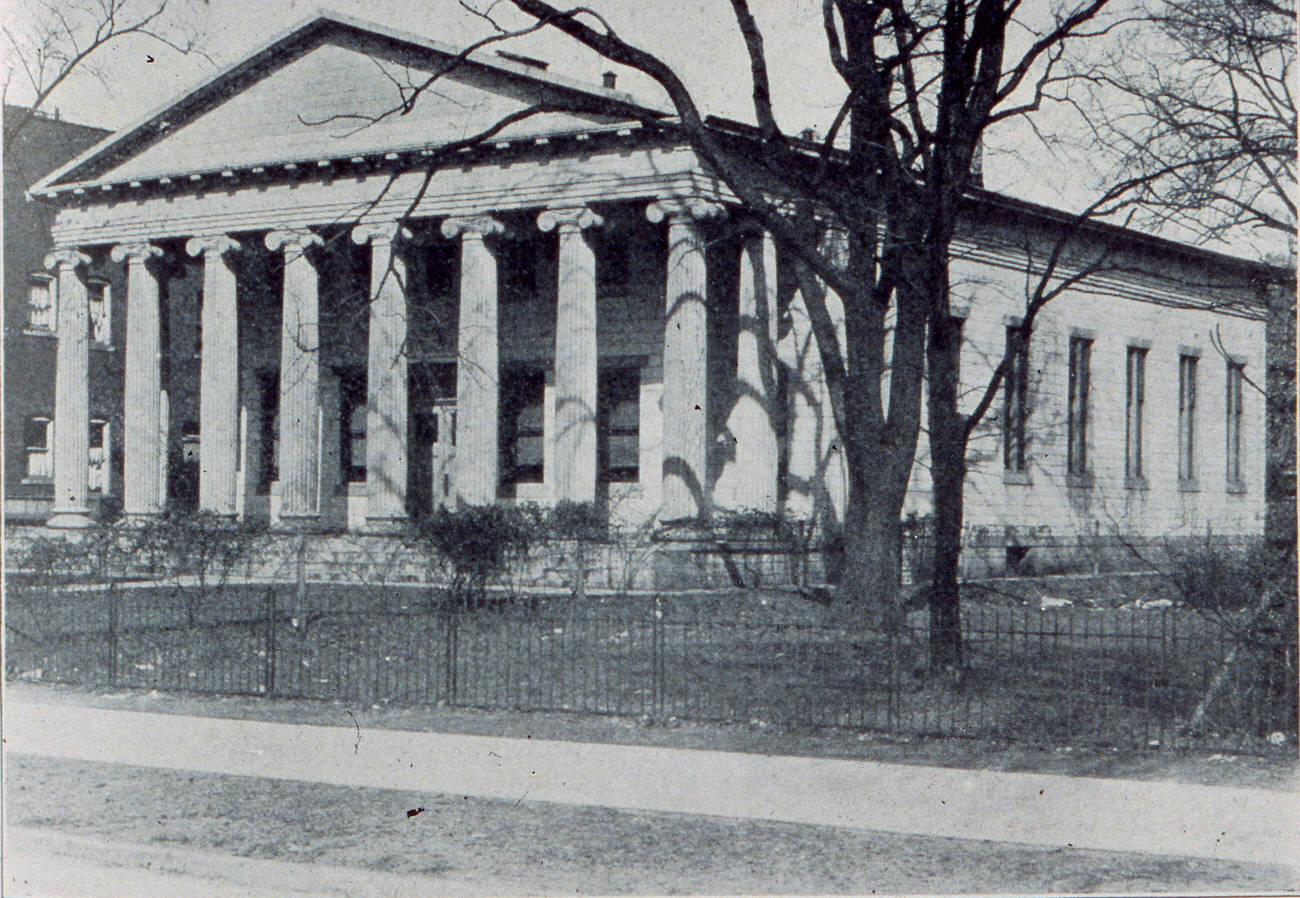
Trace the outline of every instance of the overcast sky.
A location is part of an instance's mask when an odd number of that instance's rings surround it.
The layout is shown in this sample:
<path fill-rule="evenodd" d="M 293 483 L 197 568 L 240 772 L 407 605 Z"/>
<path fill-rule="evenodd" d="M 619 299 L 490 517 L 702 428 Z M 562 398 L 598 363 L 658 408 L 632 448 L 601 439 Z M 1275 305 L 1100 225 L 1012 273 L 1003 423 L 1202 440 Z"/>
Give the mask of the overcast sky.
<path fill-rule="evenodd" d="M 172 0 L 173 7 L 199 36 L 203 53 L 183 56 L 148 40 L 125 40 L 98 55 L 97 78 L 86 72 L 68 80 L 46 106 L 68 119 L 109 128 L 121 127 L 171 100 L 275 36 L 293 28 L 323 8 L 414 32 L 460 47 L 489 33 L 488 25 L 453 0 L 357 0 L 213 0 L 205 7 L 192 0 Z M 727 0 L 592 0 L 590 5 L 601 12 L 620 34 L 672 64 L 706 112 L 752 122 L 748 61 Z M 821 0 L 755 0 L 753 5 L 764 34 L 777 113 L 782 125 L 794 131 L 810 126 L 824 132 L 843 98 L 843 86 L 829 65 L 821 22 Z M 1089 156 L 1057 146 L 1048 150 L 1021 124 L 988 134 L 985 173 L 987 186 L 1023 198 L 1065 208 L 1080 208 L 1088 202 L 1097 176 Z M 509 49 L 546 59 L 554 71 L 596 84 L 611 64 L 558 34 L 537 34 L 510 43 Z M 32 18 L 34 0 L 0 0 L 0 18 L 19 29 Z M 631 72 L 620 70 L 619 86 L 646 100 L 658 100 L 657 86 Z M 19 77 L 9 87 L 8 102 L 29 100 Z M 1049 111 L 1041 121 L 1059 130 L 1064 118 Z M 1048 0 L 1026 0 L 1026 8 L 1048 10 Z M 488 0 L 471 0 L 482 9 Z"/>

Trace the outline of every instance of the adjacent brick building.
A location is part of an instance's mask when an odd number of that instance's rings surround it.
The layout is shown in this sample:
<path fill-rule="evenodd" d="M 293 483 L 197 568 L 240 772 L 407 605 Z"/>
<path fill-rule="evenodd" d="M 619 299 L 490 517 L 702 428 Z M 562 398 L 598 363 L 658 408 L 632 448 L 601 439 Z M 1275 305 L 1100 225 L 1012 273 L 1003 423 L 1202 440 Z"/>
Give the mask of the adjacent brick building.
<path fill-rule="evenodd" d="M 47 515 L 52 495 L 51 429 L 54 402 L 55 340 L 50 273 L 44 267 L 44 257 L 53 247 L 50 231 L 58 208 L 48 203 L 28 200 L 27 190 L 39 179 L 111 133 L 20 107 L 6 105 L 3 110 L 4 338 L 4 494 L 6 519 L 42 519 Z M 114 421 L 120 417 L 120 361 L 108 350 L 97 345 L 90 357 L 96 396 L 91 408 L 96 420 Z"/>

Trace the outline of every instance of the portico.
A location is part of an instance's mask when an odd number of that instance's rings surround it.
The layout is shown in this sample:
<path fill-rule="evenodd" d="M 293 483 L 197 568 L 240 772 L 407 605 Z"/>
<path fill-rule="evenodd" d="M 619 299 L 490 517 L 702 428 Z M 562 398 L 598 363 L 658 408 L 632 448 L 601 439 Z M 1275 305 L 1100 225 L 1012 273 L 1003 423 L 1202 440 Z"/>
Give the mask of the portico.
<path fill-rule="evenodd" d="M 110 244 L 126 285 L 124 512 L 141 519 L 161 513 L 169 478 L 163 400 L 170 391 L 179 410 L 183 391 L 166 384 L 163 319 L 191 315 L 197 326 L 198 509 L 219 515 L 270 522 L 279 528 L 391 530 L 437 504 L 493 502 L 508 494 L 503 461 L 520 470 L 519 447 L 531 439 L 541 470 L 513 485 L 516 500 L 622 503 L 629 520 L 656 514 L 664 521 L 695 517 L 710 506 L 719 468 L 709 472 L 713 438 L 708 415 L 709 289 L 704 230 L 726 216 L 722 203 L 688 196 L 577 204 L 570 193 L 533 209 L 485 209 L 470 215 L 369 219 L 342 231 L 328 222 L 200 234 L 154 233 L 150 239 Z M 728 478 L 757 495 L 752 507 L 772 507 L 778 493 L 775 436 L 762 453 L 749 446 L 726 462 Z M 596 203 L 617 221 L 612 239 L 661 248 L 661 260 L 646 260 L 613 291 L 601 286 L 609 243 L 591 238 L 606 222 Z M 60 376 L 64 436 L 83 431 L 85 377 L 78 365 L 86 350 L 60 334 Z M 436 398 L 443 433 L 431 441 L 423 424 L 433 407 L 411 407 L 412 378 L 431 363 L 454 368 L 454 391 Z M 441 335 L 411 333 L 429 325 L 427 311 L 445 300 L 429 273 L 453 259 L 454 322 L 439 321 Z M 448 490 L 421 489 L 411 474 L 448 443 L 455 445 Z M 743 257 L 733 249 L 716 263 L 736 266 L 748 320 L 765 274 L 755 281 L 752 245 Z M 351 270 L 365 288 L 338 341 L 337 301 L 349 288 L 330 280 L 339 269 Z M 735 349 L 754 383 L 771 384 L 774 375 L 759 373 L 754 330 L 747 326 Z M 80 281 L 89 256 L 72 247 L 51 260 L 63 280 Z M 533 290 L 501 296 L 521 275 L 501 270 L 521 258 L 537 258 Z M 63 525 L 89 520 L 74 502 L 77 471 L 66 471 Z M 541 395 L 518 397 L 521 366 L 538 371 Z M 256 256 L 269 276 L 253 277 L 244 269 Z M 628 371 L 617 396 L 602 385 Z M 346 394 L 354 380 L 362 402 L 349 405 Z M 662 396 L 663 416 L 641 414 Z M 538 418 L 530 428 L 502 414 Z M 56 442 L 56 458 L 80 451 Z M 647 429 L 656 416 L 664 424 L 657 435 Z M 610 446 L 610 414 L 619 420 Z M 365 354 L 348 355 L 359 338 Z"/>

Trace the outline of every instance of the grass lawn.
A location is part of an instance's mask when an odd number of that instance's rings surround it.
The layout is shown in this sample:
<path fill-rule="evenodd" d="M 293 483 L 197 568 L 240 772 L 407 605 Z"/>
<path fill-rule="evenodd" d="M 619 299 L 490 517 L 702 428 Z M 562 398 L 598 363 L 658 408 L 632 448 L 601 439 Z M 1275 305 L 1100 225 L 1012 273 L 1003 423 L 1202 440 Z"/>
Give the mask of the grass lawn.
<path fill-rule="evenodd" d="M 182 846 L 238 856 L 427 876 L 434 883 L 473 883 L 475 891 L 490 893 L 827 893 L 980 892 L 984 893 L 1285 890 L 1296 888 L 1295 874 L 1273 868 L 1233 863 L 1094 851 L 1045 849 L 997 843 L 685 816 L 329 786 L 10 755 L 6 767 L 6 817 L 9 824 L 144 845 Z"/>

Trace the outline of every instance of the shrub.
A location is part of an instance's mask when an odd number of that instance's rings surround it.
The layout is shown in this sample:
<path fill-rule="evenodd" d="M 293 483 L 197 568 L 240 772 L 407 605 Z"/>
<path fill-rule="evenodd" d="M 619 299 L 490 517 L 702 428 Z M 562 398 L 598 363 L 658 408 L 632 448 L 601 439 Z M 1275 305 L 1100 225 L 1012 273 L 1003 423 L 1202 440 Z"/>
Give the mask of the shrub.
<path fill-rule="evenodd" d="M 1189 608 L 1220 628 L 1233 646 L 1209 684 L 1190 724 L 1198 728 L 1214 704 L 1233 688 L 1255 693 L 1252 699 L 1236 702 L 1237 708 L 1256 716 L 1260 728 L 1281 729 L 1296 737 L 1297 645 L 1297 583 L 1294 551 L 1273 547 L 1258 539 L 1239 545 L 1208 539 L 1187 544 L 1169 544 L 1163 574 Z"/>
<path fill-rule="evenodd" d="M 561 500 L 552 508 L 547 516 L 547 529 L 552 536 L 563 539 L 570 539 L 588 542 L 600 541 L 606 538 L 608 532 L 609 518 L 607 510 L 598 503 Z"/>
<path fill-rule="evenodd" d="M 536 509 L 490 505 L 462 507 L 454 510 L 440 508 L 411 524 L 407 537 L 407 543 L 438 564 L 449 576 L 449 590 L 452 603 L 462 606 L 483 598 L 489 583 L 502 577 L 513 563 L 525 558 L 541 534 L 541 520 Z"/>
<path fill-rule="evenodd" d="M 574 597 L 580 599 L 585 596 L 586 582 L 590 567 L 590 548 L 593 543 L 603 541 L 608 535 L 609 518 L 607 509 L 599 503 L 561 500 L 550 511 L 547 517 L 547 535 L 554 539 L 568 540 L 572 542 L 570 573 L 570 587 Z"/>

